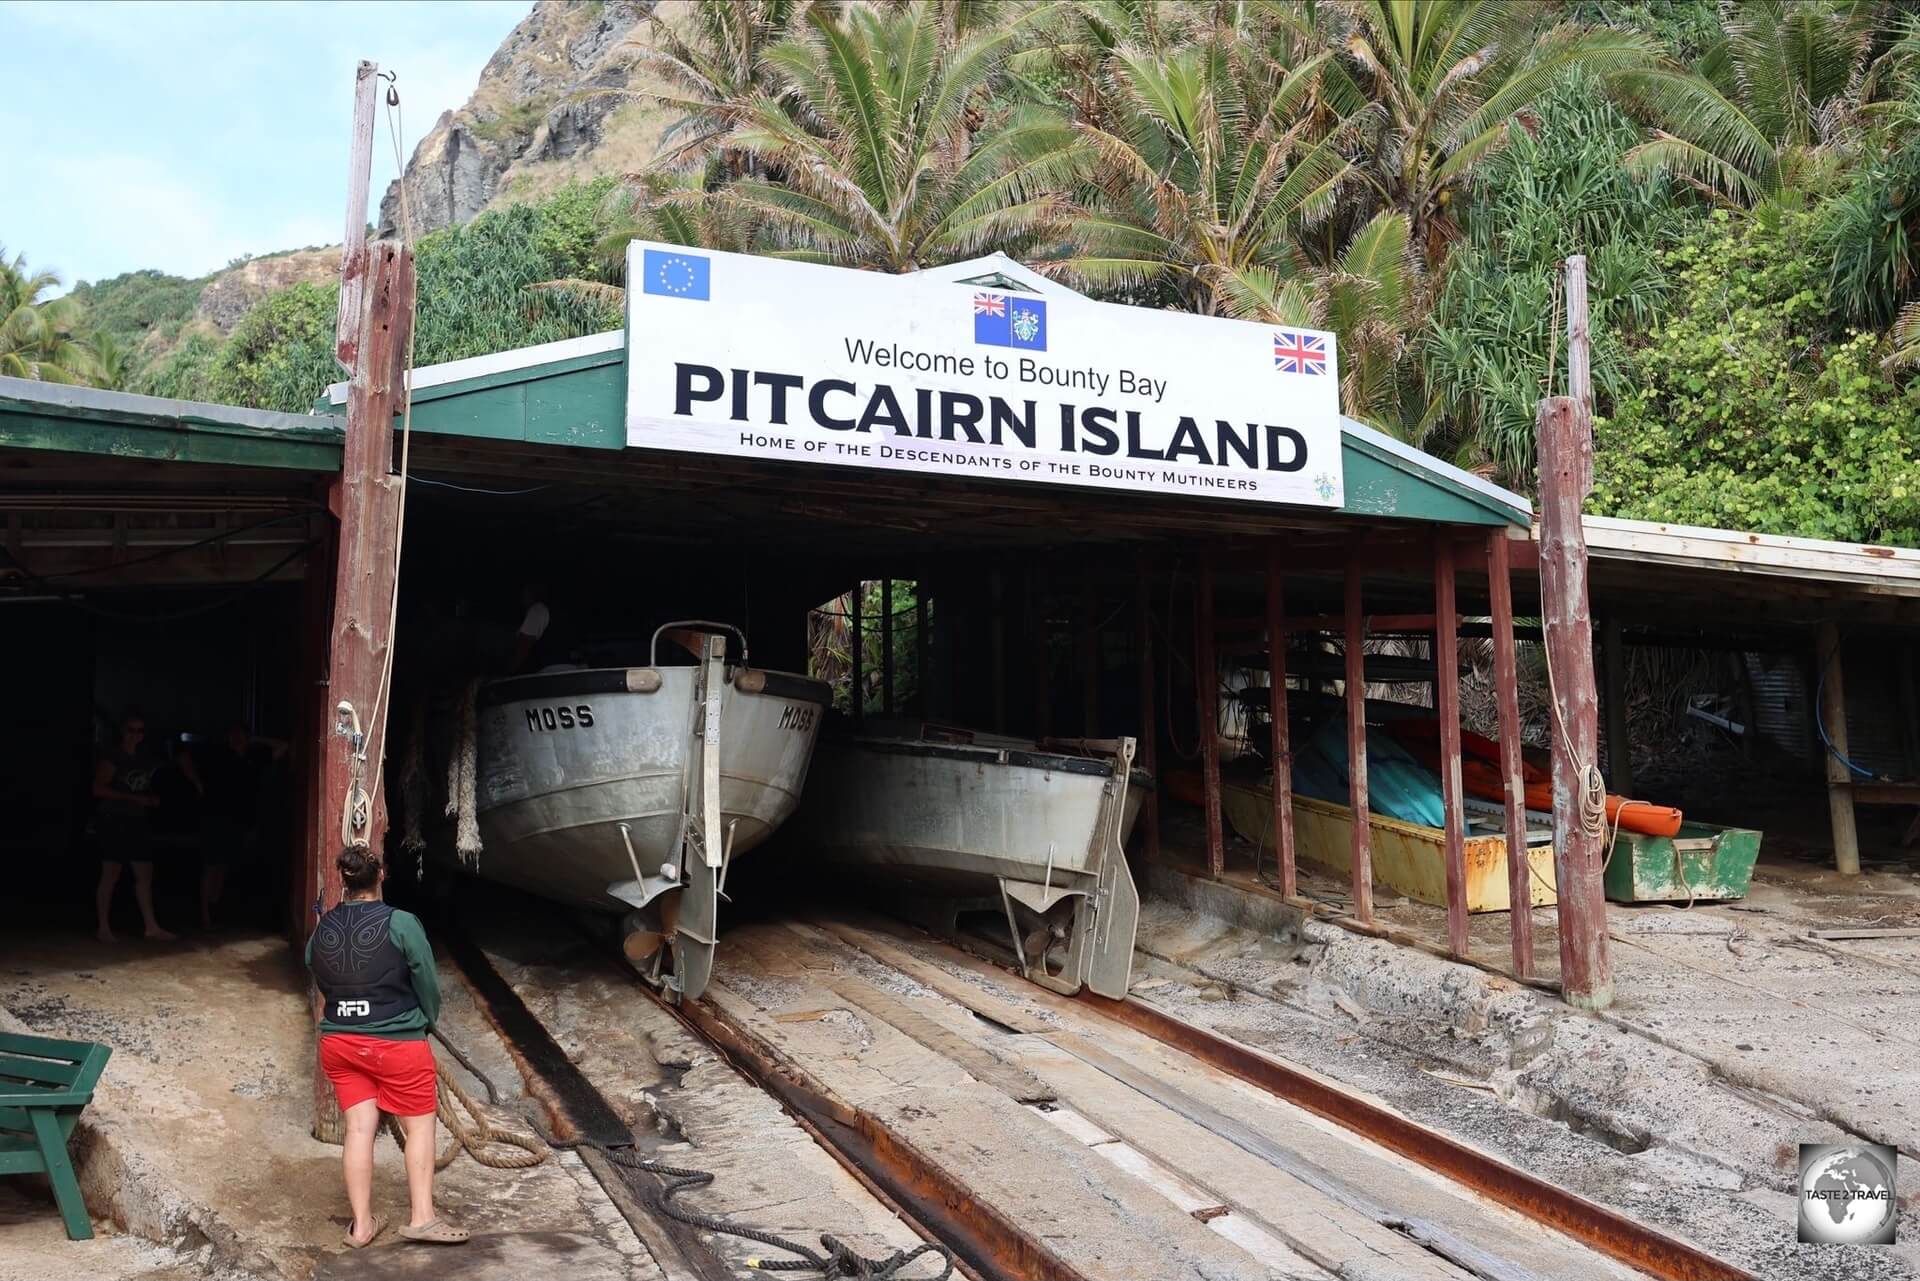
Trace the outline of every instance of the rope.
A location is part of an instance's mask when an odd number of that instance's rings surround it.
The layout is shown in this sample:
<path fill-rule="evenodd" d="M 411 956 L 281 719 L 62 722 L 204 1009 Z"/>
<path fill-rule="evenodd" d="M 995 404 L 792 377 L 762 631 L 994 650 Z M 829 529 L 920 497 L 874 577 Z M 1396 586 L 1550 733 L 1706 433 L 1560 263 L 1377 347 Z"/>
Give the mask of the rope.
<path fill-rule="evenodd" d="M 447 1128 L 453 1140 L 435 1158 L 435 1170 L 444 1170 L 463 1148 L 480 1165 L 495 1169 L 525 1169 L 540 1165 L 548 1159 L 549 1151 L 542 1147 L 540 1139 L 498 1127 L 489 1121 L 476 1102 L 451 1074 L 443 1063 L 437 1066 L 436 1115 Z M 384 1124 L 404 1151 L 404 1133 L 394 1118 L 388 1115 Z M 514 1150 L 503 1152 L 495 1150 L 496 1146 Z"/>
<path fill-rule="evenodd" d="M 866 1257 L 829 1232 L 819 1234 L 819 1251 L 777 1234 L 681 1207 L 675 1198 L 716 1182 L 711 1171 L 672 1166 L 638 1155 L 631 1146 L 609 1145 L 593 1139 L 564 1140 L 549 1134 L 531 1107 L 519 1113 L 549 1150 L 594 1149 L 620 1170 L 629 1189 L 658 1213 L 696 1229 L 755 1242 L 796 1256 L 791 1259 L 747 1258 L 748 1269 L 776 1273 L 818 1272 L 825 1281 L 904 1281 L 903 1272 L 923 1256 L 942 1260 L 943 1270 L 923 1281 L 947 1281 L 954 1272 L 953 1254 L 946 1246 L 930 1242 L 880 1258 Z M 533 1139 L 491 1125 L 444 1065 L 440 1065 L 438 1114 L 458 1141 L 436 1160 L 437 1170 L 452 1160 L 461 1145 L 481 1164 L 500 1169 L 529 1168 L 545 1161 L 550 1153 L 538 1149 Z M 490 1104 L 500 1106 L 499 1093 L 489 1077 L 436 1027 L 432 1035 L 484 1087 Z M 488 1144 L 506 1144 L 523 1150 L 519 1155 L 486 1153 Z M 474 1119 L 471 1126 L 455 1117 L 449 1095 Z M 655 1174 L 662 1182 L 633 1180 L 631 1173 Z M 388 1118 L 394 1135 L 399 1139 L 398 1125 Z"/>

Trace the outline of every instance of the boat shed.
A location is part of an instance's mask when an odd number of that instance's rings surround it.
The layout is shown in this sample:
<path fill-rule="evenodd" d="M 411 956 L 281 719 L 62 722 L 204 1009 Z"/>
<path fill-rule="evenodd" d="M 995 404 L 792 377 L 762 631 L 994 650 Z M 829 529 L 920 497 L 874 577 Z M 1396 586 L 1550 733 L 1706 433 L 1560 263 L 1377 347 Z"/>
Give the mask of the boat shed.
<path fill-rule="evenodd" d="M 1300 895 L 1287 769 L 1274 768 L 1273 843 L 1234 841 L 1221 809 L 1221 753 L 1250 748 L 1246 689 L 1266 687 L 1267 760 L 1290 762 L 1286 697 L 1329 700 L 1363 763 L 1369 690 L 1411 680 L 1441 713 L 1460 704 L 1454 638 L 1484 636 L 1512 674 L 1514 614 L 1538 613 L 1528 501 L 1351 419 L 1341 421 L 1342 503 L 1318 508 L 671 452 L 628 443 L 627 364 L 648 358 L 619 331 L 413 370 L 407 476 L 393 718 L 407 716 L 456 632 L 470 653 L 509 641 L 528 597 L 538 595 L 571 637 L 644 636 L 662 621 L 691 616 L 738 620 L 764 666 L 803 671 L 836 604 L 856 637 L 879 637 L 880 671 L 861 670 L 870 644 L 852 646 L 842 702 L 851 717 L 916 717 L 1035 738 L 1136 736 L 1142 763 L 1170 775 L 1190 757 L 1202 778 L 1190 825 L 1149 805 L 1138 856 L 1219 879 L 1233 861 L 1295 905 L 1374 931 L 1365 768 L 1352 770 L 1352 820 L 1326 858 L 1352 869 L 1345 902 Z M 314 748 L 333 726 L 324 682 L 346 386 L 333 387 L 309 415 L 276 414 L 0 378 L 0 505 L 7 519 L 0 594 L 11 640 L 6 699 L 27 713 L 1 770 L 17 816 L 4 840 L 71 851 L 41 874 L 41 897 L 85 896 L 87 756 L 135 706 L 170 744 L 214 733 L 231 720 L 291 746 L 276 854 L 257 887 L 295 938 L 304 933 L 328 819 L 319 813 Z M 1916 554 L 1588 521 L 1599 635 L 1662 644 L 1712 631 L 1726 645 L 1747 645 L 1758 627 L 1786 646 L 1818 618 L 1913 630 Z M 1443 842 L 1449 951 L 1466 955 L 1465 823 L 1455 785 Z M 1054 298 L 1071 292 L 998 256 L 942 269 L 957 290 L 994 285 Z M 1507 859 L 1514 971 L 1533 973 L 1527 859 Z M 862 619 L 863 584 L 913 583 L 914 606 Z M 1524 823 L 1508 815 L 1506 849 L 1525 848 Z M 1860 780 L 1852 799 L 1880 799 Z"/>

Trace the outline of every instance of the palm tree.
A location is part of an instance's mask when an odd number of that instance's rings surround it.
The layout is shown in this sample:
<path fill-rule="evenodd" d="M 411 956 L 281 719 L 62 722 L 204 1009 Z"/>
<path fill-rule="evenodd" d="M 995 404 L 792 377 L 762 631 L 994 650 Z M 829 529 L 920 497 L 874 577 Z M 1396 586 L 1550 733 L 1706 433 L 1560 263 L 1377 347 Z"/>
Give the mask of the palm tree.
<path fill-rule="evenodd" d="M 655 165 L 667 168 L 697 166 L 708 156 L 714 141 L 730 127 L 725 108 L 760 94 L 778 92 L 765 60 L 767 50 L 790 35 L 795 16 L 806 7 L 802 0 L 695 0 L 692 4 L 665 14 L 657 7 L 648 15 L 645 37 L 629 39 L 633 66 L 656 73 L 669 87 L 669 91 L 645 96 L 686 113 L 664 132 Z"/>
<path fill-rule="evenodd" d="M 1110 125 L 1080 124 L 1100 158 L 1092 189 L 1069 224 L 1073 248 L 1044 267 L 1097 291 L 1143 294 L 1156 290 L 1185 309 L 1210 314 L 1246 316 L 1269 313 L 1291 285 L 1295 308 L 1307 306 L 1306 263 L 1295 244 L 1298 231 L 1327 217 L 1356 168 L 1344 151 L 1357 141 L 1362 115 L 1330 116 L 1320 98 L 1321 78 L 1333 55 L 1326 52 L 1287 63 L 1255 41 L 1238 40 L 1222 29 L 1168 52 L 1125 46 L 1106 59 L 1103 111 Z"/>
<path fill-rule="evenodd" d="M 1457 232 L 1449 207 L 1480 163 L 1505 142 L 1516 118 L 1568 73 L 1581 68 L 1603 77 L 1653 66 L 1658 47 L 1644 34 L 1566 24 L 1548 27 L 1549 6 L 1510 0 L 1344 0 L 1340 7 L 1351 23 L 1342 47 L 1358 90 L 1384 113 L 1382 126 L 1368 144 L 1371 160 L 1364 171 L 1384 202 L 1409 216 L 1413 240 L 1430 267 L 1437 267 Z"/>
<path fill-rule="evenodd" d="M 1841 123 L 1861 105 L 1868 80 L 1864 75 L 1882 10 L 1880 5 L 1855 0 L 1748 0 L 1727 10 L 1724 35 L 1692 70 L 1666 65 L 1630 71 L 1614 80 L 1623 97 L 1656 125 L 1655 136 L 1627 155 L 1628 167 L 1638 172 L 1666 172 L 1716 195 L 1747 203 L 1767 198 L 1787 184 L 1796 163 L 1837 135 Z"/>
<path fill-rule="evenodd" d="M 989 95 L 1020 38 L 1045 11 L 1031 8 L 956 32 L 943 7 L 919 0 L 887 8 L 807 9 L 804 34 L 771 47 L 763 58 L 774 85 L 714 109 L 730 126 L 706 145 L 748 157 L 758 169 L 714 189 L 684 189 L 662 197 L 667 206 L 714 202 L 754 221 L 756 247 L 774 255 L 902 273 L 995 248 L 1018 249 L 1061 218 L 1067 206 L 1063 191 L 1084 172 L 1087 152 L 1071 125 L 1046 107 L 997 107 Z"/>
<path fill-rule="evenodd" d="M 116 390 L 125 389 L 134 369 L 128 350 L 106 329 L 95 329 L 87 334 L 86 342 L 94 364 L 94 382 L 96 386 Z"/>
<path fill-rule="evenodd" d="M 30 270 L 23 254 L 8 260 L 0 247 L 0 375 L 63 383 L 90 383 L 99 375 L 97 360 L 83 333 L 84 311 L 80 304 L 68 297 L 50 299 L 45 296 L 61 283 L 56 273 Z"/>

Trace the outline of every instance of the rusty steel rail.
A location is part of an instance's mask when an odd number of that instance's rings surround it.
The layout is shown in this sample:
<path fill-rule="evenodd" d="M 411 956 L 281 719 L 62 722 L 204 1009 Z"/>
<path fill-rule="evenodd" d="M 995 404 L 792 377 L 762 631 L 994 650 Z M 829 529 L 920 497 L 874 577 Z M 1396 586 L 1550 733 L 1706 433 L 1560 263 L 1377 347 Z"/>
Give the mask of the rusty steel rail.
<path fill-rule="evenodd" d="M 1074 999 L 1112 1019 L 1334 1123 L 1603 1254 L 1665 1281 L 1755 1281 L 1751 1274 L 1712 1256 L 1692 1245 L 1539 1178 L 1362 1097 L 1333 1086 L 1300 1069 L 1166 1013 L 1136 999 L 1115 1000 L 1084 991 Z"/>
<path fill-rule="evenodd" d="M 673 1004 L 653 994 L 655 999 L 756 1084 L 779 1100 L 805 1129 L 876 1197 L 925 1239 L 939 1241 L 954 1251 L 956 1269 L 976 1281 L 1084 1281 L 1082 1274 L 997 1210 L 975 1199 L 967 1186 L 872 1115 L 847 1105 L 757 1037 L 734 1025 L 707 1000 Z"/>

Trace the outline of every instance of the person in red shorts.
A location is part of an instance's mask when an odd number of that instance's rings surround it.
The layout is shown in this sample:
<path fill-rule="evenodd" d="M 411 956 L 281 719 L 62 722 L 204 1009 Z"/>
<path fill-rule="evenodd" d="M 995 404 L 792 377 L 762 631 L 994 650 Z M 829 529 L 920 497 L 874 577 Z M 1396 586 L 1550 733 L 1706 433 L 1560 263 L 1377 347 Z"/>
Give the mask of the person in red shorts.
<path fill-rule="evenodd" d="M 403 1132 L 411 1219 L 399 1234 L 409 1240 L 439 1244 L 463 1244 L 470 1234 L 443 1222 L 434 1211 L 432 1192 L 435 1153 L 436 1065 L 425 1036 L 439 1016 L 440 996 L 432 952 L 418 917 L 380 901 L 383 865 L 370 851 L 349 847 L 336 860 L 346 889 L 341 903 L 321 917 L 307 947 L 307 961 L 324 1001 L 319 1042 L 320 1066 L 332 1084 L 346 1121 L 344 1177 L 353 1218 L 345 1242 L 355 1249 L 369 1245 L 387 1225 L 371 1211 L 373 1149 L 382 1111 L 395 1116 Z"/>

